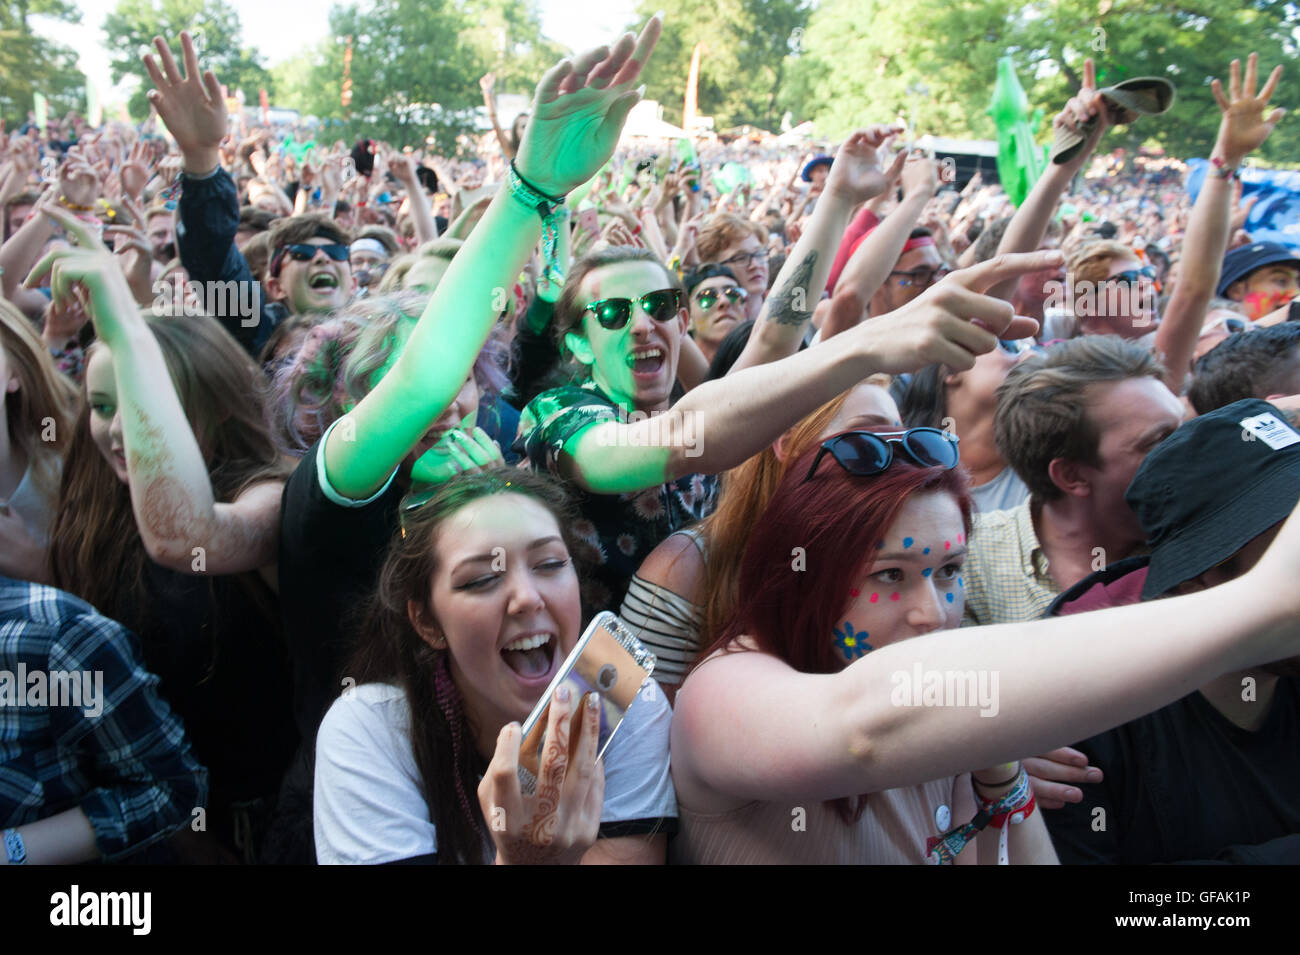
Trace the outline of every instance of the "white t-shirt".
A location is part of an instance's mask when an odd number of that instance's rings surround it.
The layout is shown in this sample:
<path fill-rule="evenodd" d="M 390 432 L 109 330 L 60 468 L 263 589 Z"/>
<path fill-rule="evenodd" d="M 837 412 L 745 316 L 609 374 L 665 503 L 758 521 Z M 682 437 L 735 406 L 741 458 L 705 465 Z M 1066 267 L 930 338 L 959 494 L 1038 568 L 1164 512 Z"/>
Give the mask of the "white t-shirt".
<path fill-rule="evenodd" d="M 314 827 L 317 857 L 320 864 L 382 864 L 436 853 L 437 841 L 409 737 L 409 710 L 403 689 L 376 683 L 359 686 L 333 703 L 318 731 L 315 772 Z M 662 692 L 639 694 L 604 755 L 605 789 L 601 824 L 677 817 L 677 806 L 669 768 L 669 734 L 672 710 Z"/>

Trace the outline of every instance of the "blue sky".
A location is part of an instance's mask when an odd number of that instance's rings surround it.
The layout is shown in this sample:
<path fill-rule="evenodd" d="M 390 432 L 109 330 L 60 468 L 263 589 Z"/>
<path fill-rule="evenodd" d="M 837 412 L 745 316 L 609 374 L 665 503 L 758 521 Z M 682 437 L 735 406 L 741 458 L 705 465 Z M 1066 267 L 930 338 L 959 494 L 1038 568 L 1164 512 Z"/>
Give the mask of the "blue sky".
<path fill-rule="evenodd" d="M 285 0 L 271 4 L 263 0 L 229 0 L 239 13 L 244 30 L 245 41 L 259 49 L 268 64 L 273 65 L 291 57 L 327 34 L 326 4 L 306 0 Z M 635 0 L 540 0 L 544 32 L 552 38 L 577 49 L 598 45 L 616 34 L 633 16 Z M 82 25 L 76 26 L 34 19 L 33 24 L 39 31 L 76 50 L 81 58 L 81 69 L 97 83 L 107 101 L 119 98 L 126 90 L 113 92 L 101 26 L 106 16 L 116 5 L 117 0 L 81 0 L 76 5 L 82 12 Z"/>

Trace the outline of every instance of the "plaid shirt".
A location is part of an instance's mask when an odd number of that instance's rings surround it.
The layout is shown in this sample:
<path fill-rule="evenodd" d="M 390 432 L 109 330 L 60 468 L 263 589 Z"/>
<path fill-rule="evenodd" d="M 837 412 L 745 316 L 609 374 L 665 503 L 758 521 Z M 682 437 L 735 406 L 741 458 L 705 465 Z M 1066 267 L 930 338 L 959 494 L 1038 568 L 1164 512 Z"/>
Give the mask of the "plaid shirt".
<path fill-rule="evenodd" d="M 155 690 L 159 679 L 141 667 L 135 637 L 119 624 L 104 617 L 81 600 L 56 589 L 0 576 L 0 828 L 18 827 L 80 806 L 94 829 L 97 847 L 109 861 L 164 839 L 192 819 L 192 810 L 207 803 L 207 772 L 193 756 L 181 722 Z M 76 706 L 54 698 L 52 673 L 91 674 L 103 678 L 93 705 L 83 697 Z M 33 693 L 35 673 L 50 684 L 50 695 L 42 700 Z M 27 681 L 18 686 L 19 675 L 26 672 Z"/>
<path fill-rule="evenodd" d="M 1012 509 L 974 514 L 967 558 L 962 569 L 966 596 L 963 627 L 1020 622 L 1040 619 L 1061 590 L 1049 572 L 1049 563 L 1035 533 L 1031 508 L 1032 499 Z"/>

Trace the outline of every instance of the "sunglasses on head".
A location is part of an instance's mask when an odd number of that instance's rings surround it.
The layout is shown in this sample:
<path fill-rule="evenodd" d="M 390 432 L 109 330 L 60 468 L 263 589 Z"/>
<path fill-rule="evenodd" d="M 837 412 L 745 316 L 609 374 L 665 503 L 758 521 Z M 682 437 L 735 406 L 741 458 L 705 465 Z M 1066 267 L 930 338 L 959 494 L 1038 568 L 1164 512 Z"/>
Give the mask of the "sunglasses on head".
<path fill-rule="evenodd" d="M 317 252 L 323 251 L 330 259 L 340 262 L 350 261 L 350 247 L 344 244 L 334 243 L 315 245 L 307 243 L 293 243 L 285 246 L 278 250 L 272 264 L 272 273 L 277 275 L 286 255 L 290 257 L 297 262 L 309 262 L 316 257 Z"/>
<path fill-rule="evenodd" d="M 681 307 L 681 293 L 678 289 L 668 288 L 648 293 L 635 300 L 624 298 L 612 298 L 600 300 L 589 304 L 583 311 L 592 313 L 601 326 L 608 330 L 618 330 L 626 326 L 631 316 L 634 300 L 649 317 L 658 322 L 665 322 L 674 318 Z"/>
<path fill-rule="evenodd" d="M 746 290 L 735 285 L 722 288 L 711 288 L 703 290 L 695 296 L 695 300 L 702 310 L 708 311 L 716 304 L 724 294 L 731 303 L 738 304 L 747 300 L 748 294 Z"/>
<path fill-rule="evenodd" d="M 894 461 L 893 447 L 897 446 L 914 462 L 923 467 L 955 468 L 959 462 L 958 437 L 936 428 L 915 428 L 902 431 L 886 432 L 852 431 L 829 439 L 822 444 L 803 483 L 812 479 L 822 458 L 829 452 L 848 473 L 858 476 L 870 476 L 886 472 Z"/>

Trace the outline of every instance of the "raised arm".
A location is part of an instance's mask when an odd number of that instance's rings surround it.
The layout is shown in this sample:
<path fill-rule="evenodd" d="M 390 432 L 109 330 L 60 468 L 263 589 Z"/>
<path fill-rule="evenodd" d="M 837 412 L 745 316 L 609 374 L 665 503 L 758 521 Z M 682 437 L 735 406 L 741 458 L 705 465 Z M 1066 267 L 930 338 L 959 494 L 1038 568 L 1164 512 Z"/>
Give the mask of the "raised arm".
<path fill-rule="evenodd" d="M 511 288 L 543 230 L 540 214 L 508 186 L 499 190 L 479 223 L 450 264 L 395 366 L 347 416 L 352 426 L 332 430 L 323 449 L 327 478 L 340 494 L 359 501 L 378 490 L 460 391 L 497 318 L 494 290 Z M 628 33 L 611 49 L 605 46 L 561 62 L 543 77 L 534 96 L 533 114 L 515 163 L 521 178 L 549 197 L 560 197 L 588 180 L 613 152 L 628 112 L 642 95 L 632 86 L 659 37 L 661 22 L 653 17 L 637 39 Z"/>
<path fill-rule="evenodd" d="M 1180 276 L 1155 338 L 1155 349 L 1166 369 L 1165 384 L 1176 394 L 1181 394 L 1209 304 L 1218 283 L 1229 235 L 1234 201 L 1232 175 L 1247 156 L 1265 141 L 1286 111 L 1278 107 L 1265 115 L 1268 103 L 1282 75 L 1282 66 L 1277 66 L 1256 96 L 1258 55 L 1254 52 L 1248 57 L 1244 88 L 1240 60 L 1231 61 L 1229 94 L 1226 98 L 1218 78 L 1210 85 L 1223 116 L 1211 158 L 1215 166 L 1207 172 L 1188 224 L 1182 250 Z"/>
<path fill-rule="evenodd" d="M 417 240 L 421 244 L 438 238 L 438 229 L 428 200 L 416 174 L 415 161 L 410 157 L 397 152 L 390 154 L 388 161 L 389 169 L 404 187 L 407 195 L 407 201 L 415 228 Z"/>
<path fill-rule="evenodd" d="M 725 653 L 699 666 L 676 697 L 672 736 L 674 780 L 685 803 L 695 794 L 719 793 L 739 800 L 821 800 L 912 785 L 1002 763 L 1088 737 L 1164 706 L 1217 676 L 1300 654 L 1300 596 L 1290 581 L 1300 550 L 1300 516 L 1292 515 L 1257 566 L 1235 581 L 1189 596 L 1040 621 L 948 631 L 917 637 L 875 650 L 834 675 L 802 674 L 772 656 L 755 652 Z M 903 695 L 904 681 L 914 681 L 921 674 L 997 676 L 997 689 L 989 706 L 911 706 Z"/>
<path fill-rule="evenodd" d="M 142 317 L 114 257 L 82 223 L 60 210 L 48 211 L 66 230 L 78 247 L 51 252 L 34 270 L 29 282 L 50 271 L 53 295 L 61 300 L 74 297 L 76 284 L 87 290 L 83 298 L 100 338 L 111 350 L 134 515 L 146 551 L 155 562 L 181 573 L 234 574 L 275 564 L 278 545 L 279 507 L 283 481 L 264 482 L 251 487 L 230 504 L 216 502 L 207 467 L 167 368 L 159 345 Z M 203 562 L 196 561 L 196 548 L 202 548 Z"/>
<path fill-rule="evenodd" d="M 1009 223 L 998 248 L 998 253 L 1034 251 L 1040 246 L 1060 198 L 1077 172 L 1084 166 L 1112 121 L 1112 116 L 1105 101 L 1097 95 L 1094 62 L 1090 59 L 1085 59 L 1083 82 L 1078 94 L 1070 99 L 1054 121 L 1054 127 L 1064 127 L 1077 130 L 1082 124 L 1095 117 L 1096 125 L 1075 157 L 1065 163 L 1049 163 Z M 991 294 L 1009 300 L 1014 292 L 1014 283 L 1009 283 L 993 290 Z"/>
<path fill-rule="evenodd" d="M 990 283 L 1008 275 L 1020 275 L 1061 262 L 1060 253 L 1047 252 L 997 258 L 946 277 L 905 307 L 852 329 L 817 347 L 698 386 L 662 415 L 632 423 L 603 421 L 573 434 L 559 459 L 563 474 L 589 491 L 608 494 L 638 491 L 689 473 L 714 473 L 734 467 L 760 451 L 807 414 L 875 372 L 897 374 L 940 361 L 960 370 L 972 367 L 976 355 L 995 349 L 998 337 L 1024 337 L 1038 328 L 1034 320 L 1014 319 L 1009 304 L 980 294 Z"/>
<path fill-rule="evenodd" d="M 827 178 L 824 190 L 810 221 L 778 275 L 756 321 L 748 342 L 729 374 L 791 355 L 798 349 L 826 283 L 841 238 L 857 205 L 881 193 L 886 187 L 889 175 L 878 168 L 876 151 L 888 136 L 898 131 L 899 127 L 876 126 L 852 134 L 840 148 Z"/>
<path fill-rule="evenodd" d="M 496 109 L 494 96 L 495 74 L 490 71 L 480 79 L 479 84 L 484 97 L 484 101 L 495 136 L 506 158 L 512 162 L 515 158 L 515 151 L 507 136 L 500 126 Z"/>

